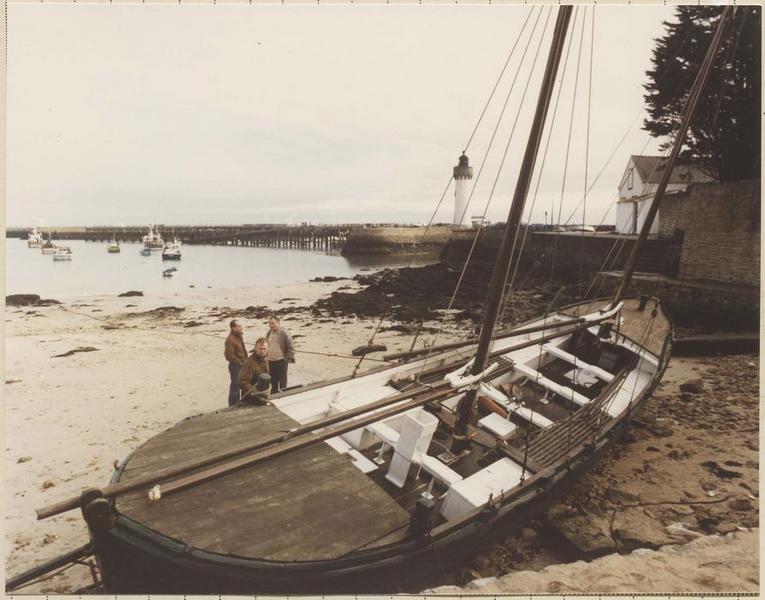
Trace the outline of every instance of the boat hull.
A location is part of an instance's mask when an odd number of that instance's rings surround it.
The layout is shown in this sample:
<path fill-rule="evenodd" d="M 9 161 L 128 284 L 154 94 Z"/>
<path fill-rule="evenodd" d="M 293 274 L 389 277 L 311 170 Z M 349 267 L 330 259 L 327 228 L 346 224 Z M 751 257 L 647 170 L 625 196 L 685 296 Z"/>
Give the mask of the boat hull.
<path fill-rule="evenodd" d="M 163 254 L 162 256 L 162 260 L 181 260 L 181 256 L 180 254 L 174 255 L 176 254 Z"/>
<path fill-rule="evenodd" d="M 444 569 L 464 561 L 499 537 L 524 526 L 548 507 L 620 437 L 632 417 L 650 397 L 663 374 L 669 359 L 671 332 L 664 341 L 657 369 L 642 392 L 621 415 L 601 431 L 598 438 L 573 450 L 568 459 L 530 477 L 527 482 L 508 496 L 498 499 L 493 508 L 480 510 L 461 519 L 454 526 L 440 526 L 432 530 L 429 538 L 408 538 L 402 542 L 361 552 L 353 552 L 336 559 L 307 562 L 276 562 L 214 553 L 190 547 L 148 528 L 118 513 L 112 526 L 103 530 L 91 529 L 106 593 L 244 594 L 265 593 L 389 593 L 418 590 L 436 584 Z M 111 481 L 117 482 L 122 474 L 118 468 Z"/>
<path fill-rule="evenodd" d="M 244 594 L 389 593 L 417 591 L 438 583 L 438 577 L 447 569 L 459 564 L 502 537 L 527 525 L 529 521 L 552 505 L 622 434 L 627 421 L 620 421 L 593 451 L 585 452 L 549 478 L 529 483 L 522 498 L 518 498 L 512 507 L 501 508 L 495 514 L 484 513 L 451 534 L 431 543 L 424 538 L 417 543 L 403 544 L 357 557 L 312 563 L 276 563 L 215 554 L 193 549 L 150 530 L 124 517 L 119 517 L 111 530 L 94 540 L 103 580 L 105 593 L 139 594 L 160 593 L 185 594 Z M 633 405 L 636 412 L 650 393 Z"/>

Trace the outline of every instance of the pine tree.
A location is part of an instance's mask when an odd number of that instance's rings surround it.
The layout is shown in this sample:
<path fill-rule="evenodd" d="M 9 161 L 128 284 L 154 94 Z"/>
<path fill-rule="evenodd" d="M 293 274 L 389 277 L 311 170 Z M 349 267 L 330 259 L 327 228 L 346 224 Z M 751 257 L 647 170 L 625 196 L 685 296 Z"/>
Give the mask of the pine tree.
<path fill-rule="evenodd" d="M 705 89 L 702 93 L 680 158 L 701 165 L 716 174 L 721 181 L 760 178 L 761 41 L 761 6 L 738 6 L 724 38 Z M 720 18 L 723 8 L 715 6 L 678 6 L 675 14 L 676 22 L 665 22 L 666 34 L 658 40 L 653 53 L 653 69 L 646 72 L 650 80 L 645 86 L 648 115 L 642 127 L 655 137 L 671 135 L 679 123 L 683 106 Z M 668 148 L 672 142 L 666 142 L 663 148 Z"/>

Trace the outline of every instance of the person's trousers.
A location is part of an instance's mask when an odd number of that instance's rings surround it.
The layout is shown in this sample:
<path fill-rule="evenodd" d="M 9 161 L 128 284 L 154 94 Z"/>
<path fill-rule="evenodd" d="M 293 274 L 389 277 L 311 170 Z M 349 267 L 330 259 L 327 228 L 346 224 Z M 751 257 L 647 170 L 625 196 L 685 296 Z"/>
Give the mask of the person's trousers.
<path fill-rule="evenodd" d="M 287 386 L 287 361 L 284 359 L 274 361 L 269 361 L 269 372 L 271 379 L 272 393 L 275 393 L 286 388 Z"/>
<path fill-rule="evenodd" d="M 228 397 L 228 405 L 233 406 L 237 404 L 240 398 L 240 391 L 238 379 L 241 368 L 241 365 L 237 363 L 229 362 L 229 371 L 231 379 Z"/>

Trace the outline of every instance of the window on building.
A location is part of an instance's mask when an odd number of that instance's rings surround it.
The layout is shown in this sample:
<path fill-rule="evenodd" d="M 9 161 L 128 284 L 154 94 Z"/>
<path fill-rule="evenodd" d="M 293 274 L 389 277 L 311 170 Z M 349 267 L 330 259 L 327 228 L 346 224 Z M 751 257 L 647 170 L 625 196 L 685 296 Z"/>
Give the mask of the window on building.
<path fill-rule="evenodd" d="M 628 189 L 631 190 L 633 189 L 634 175 L 634 167 L 630 167 L 628 170 L 627 185 Z"/>

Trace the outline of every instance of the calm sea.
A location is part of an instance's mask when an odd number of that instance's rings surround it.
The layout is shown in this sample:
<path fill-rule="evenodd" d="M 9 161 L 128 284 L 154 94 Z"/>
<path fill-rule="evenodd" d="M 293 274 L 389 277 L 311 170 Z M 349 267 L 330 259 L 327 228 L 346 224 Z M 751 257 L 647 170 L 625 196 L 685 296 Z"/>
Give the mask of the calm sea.
<path fill-rule="evenodd" d="M 193 286 L 197 288 L 232 288 L 299 283 L 321 276 L 350 277 L 362 271 L 372 271 L 387 267 L 409 265 L 410 257 L 388 257 L 348 258 L 305 250 L 215 246 L 184 246 L 181 261 L 162 261 L 160 251 L 146 257 L 140 255 L 140 243 L 121 243 L 121 253 L 107 253 L 106 244 L 72 240 L 57 243 L 69 246 L 73 252 L 72 261 L 54 261 L 51 255 L 43 255 L 39 248 L 29 249 L 25 240 L 6 239 L 5 268 L 6 294 L 29 293 L 56 299 L 86 295 L 116 294 L 131 290 L 140 290 L 145 292 L 176 291 Z M 417 257 L 413 265 L 427 264 L 436 260 L 432 257 Z M 162 271 L 173 266 L 178 268 L 173 277 L 162 277 Z"/>

